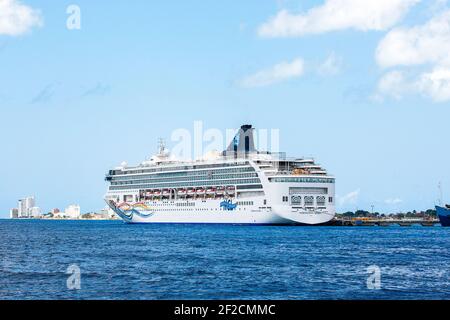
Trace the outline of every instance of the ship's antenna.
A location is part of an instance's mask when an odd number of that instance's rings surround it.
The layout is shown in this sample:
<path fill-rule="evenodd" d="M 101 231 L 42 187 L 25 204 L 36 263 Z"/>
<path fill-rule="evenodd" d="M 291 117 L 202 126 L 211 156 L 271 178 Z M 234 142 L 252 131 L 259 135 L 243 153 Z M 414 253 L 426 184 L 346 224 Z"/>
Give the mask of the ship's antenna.
<path fill-rule="evenodd" d="M 439 198 L 438 200 L 439 206 L 442 206 L 442 200 L 443 196 L 442 189 L 442 185 L 440 181 L 438 184 L 439 194 Z"/>
<path fill-rule="evenodd" d="M 164 152 L 166 148 L 165 147 L 165 140 L 163 138 L 159 138 L 158 141 L 158 145 L 159 155 L 164 155 Z"/>

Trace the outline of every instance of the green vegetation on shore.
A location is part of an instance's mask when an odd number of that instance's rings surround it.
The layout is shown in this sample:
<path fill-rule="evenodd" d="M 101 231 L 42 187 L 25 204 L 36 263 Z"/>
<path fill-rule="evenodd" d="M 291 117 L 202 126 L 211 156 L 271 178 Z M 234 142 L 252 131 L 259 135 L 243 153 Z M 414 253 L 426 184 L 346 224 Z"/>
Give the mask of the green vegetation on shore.
<path fill-rule="evenodd" d="M 388 213 L 388 214 L 376 212 L 371 212 L 363 210 L 358 210 L 354 212 L 350 211 L 342 213 L 337 213 L 337 217 L 352 218 L 392 218 L 398 219 L 411 218 L 437 218 L 436 211 L 437 210 L 429 209 L 425 211 L 417 211 L 415 210 L 403 213 Z"/>

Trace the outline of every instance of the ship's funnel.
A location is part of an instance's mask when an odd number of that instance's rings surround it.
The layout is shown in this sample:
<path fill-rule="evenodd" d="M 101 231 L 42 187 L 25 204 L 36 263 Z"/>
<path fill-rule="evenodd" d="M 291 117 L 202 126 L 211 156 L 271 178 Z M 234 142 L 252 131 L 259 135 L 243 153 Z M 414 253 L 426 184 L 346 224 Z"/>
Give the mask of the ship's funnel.
<path fill-rule="evenodd" d="M 223 152 L 225 156 L 232 156 L 245 155 L 249 153 L 256 152 L 253 133 L 254 129 L 251 125 L 242 125 L 241 127 L 234 137 L 227 149 Z"/>

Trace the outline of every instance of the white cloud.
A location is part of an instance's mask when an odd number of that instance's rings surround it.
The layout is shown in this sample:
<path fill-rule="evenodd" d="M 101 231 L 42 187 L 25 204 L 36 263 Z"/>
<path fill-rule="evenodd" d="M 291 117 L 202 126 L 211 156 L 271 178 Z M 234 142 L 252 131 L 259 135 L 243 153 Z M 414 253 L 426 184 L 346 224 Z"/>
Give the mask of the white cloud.
<path fill-rule="evenodd" d="M 416 85 L 421 93 L 429 96 L 436 102 L 445 102 L 450 100 L 450 68 L 446 67 L 440 67 L 436 67 L 430 72 L 422 74 Z"/>
<path fill-rule="evenodd" d="M 337 195 L 337 199 L 340 206 L 342 206 L 350 204 L 355 204 L 357 201 L 359 197 L 360 192 L 360 189 L 355 190 L 341 197 Z"/>
<path fill-rule="evenodd" d="M 259 87 L 267 86 L 272 84 L 281 82 L 293 78 L 300 77 L 304 72 L 304 62 L 300 57 L 291 62 L 282 62 L 271 67 L 260 71 L 252 75 L 246 77 L 239 81 L 239 85 L 246 88 Z"/>
<path fill-rule="evenodd" d="M 379 81 L 377 91 L 374 97 L 378 100 L 382 100 L 386 96 L 392 97 L 398 100 L 409 94 L 419 94 L 423 96 L 431 98 L 435 102 L 443 102 L 450 101 L 450 68 L 438 66 L 428 72 L 426 72 L 412 76 L 406 76 L 405 71 L 396 70 L 386 73 Z"/>
<path fill-rule="evenodd" d="M 317 34 L 332 31 L 348 29 L 354 29 L 362 31 L 375 30 L 385 30 L 393 26 L 401 20 L 411 7 L 421 0 L 327 0 L 323 5 L 312 8 L 305 13 L 297 14 L 291 14 L 286 10 L 282 10 L 274 17 L 259 27 L 258 34 L 263 37 L 289 37 L 302 36 L 308 34 Z"/>
<path fill-rule="evenodd" d="M 326 76 L 330 76 L 338 74 L 340 72 L 342 65 L 342 58 L 337 56 L 333 51 L 322 64 L 318 67 L 318 71 L 319 75 Z"/>
<path fill-rule="evenodd" d="M 396 70 L 389 72 L 382 76 L 378 83 L 378 87 L 377 98 L 382 99 L 383 96 L 390 96 L 398 100 L 402 98 L 404 94 L 410 90 L 409 86 L 406 80 L 403 72 Z"/>
<path fill-rule="evenodd" d="M 417 26 L 410 28 L 397 28 L 390 31 L 380 42 L 376 51 L 376 61 L 381 67 L 406 66 L 419 65 L 429 63 L 450 64 L 450 9 L 434 17 L 424 25 Z"/>
<path fill-rule="evenodd" d="M 387 72 L 379 81 L 377 94 L 381 96 L 391 96 L 398 99 L 407 94 L 420 94 L 430 98 L 435 102 L 443 102 L 450 101 L 450 9 L 438 14 L 422 25 L 406 28 L 396 28 L 389 32 L 380 42 L 375 55 L 377 63 L 384 68 L 395 67 L 404 69 Z M 423 71 L 423 65 L 429 70 Z M 404 74 L 409 74 L 408 78 Z"/>
<path fill-rule="evenodd" d="M 36 26 L 42 26 L 43 22 L 40 12 L 28 6 L 23 4 L 17 0 L 0 0 L 0 35 L 4 35 L 15 36 L 28 32 L 32 28 Z"/>
<path fill-rule="evenodd" d="M 429 97 L 435 102 L 443 102 L 450 101 L 450 68 L 437 66 L 433 70 L 412 76 L 406 76 L 405 71 L 395 70 L 387 73 L 379 80 L 378 85 L 377 92 L 375 96 L 376 100 L 382 100 L 384 96 L 388 96 L 398 100 L 402 99 L 404 96 L 412 94 L 419 94 L 425 97 Z"/>
<path fill-rule="evenodd" d="M 391 205 L 395 205 L 399 204 L 403 202 L 404 201 L 398 198 L 393 198 L 391 199 L 386 199 L 385 202 L 386 204 Z"/>

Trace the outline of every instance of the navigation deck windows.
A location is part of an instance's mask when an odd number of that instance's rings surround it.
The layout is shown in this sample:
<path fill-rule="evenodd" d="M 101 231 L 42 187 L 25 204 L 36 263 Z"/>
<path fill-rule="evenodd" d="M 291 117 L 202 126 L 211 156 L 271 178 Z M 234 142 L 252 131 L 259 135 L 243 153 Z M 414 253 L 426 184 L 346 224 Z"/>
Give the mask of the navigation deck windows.
<path fill-rule="evenodd" d="M 328 193 L 328 189 L 326 188 L 321 188 L 303 187 L 290 187 L 289 189 L 289 193 L 292 194 L 304 194 L 313 195 L 311 194 L 325 195 Z"/>

